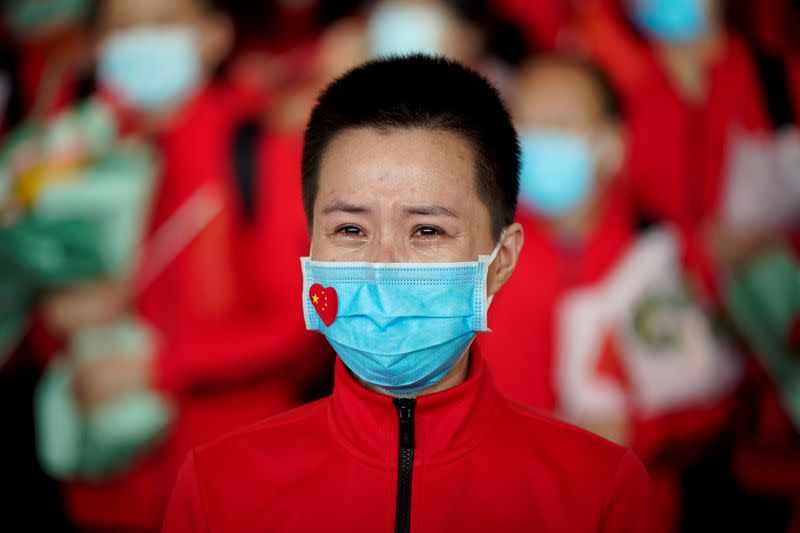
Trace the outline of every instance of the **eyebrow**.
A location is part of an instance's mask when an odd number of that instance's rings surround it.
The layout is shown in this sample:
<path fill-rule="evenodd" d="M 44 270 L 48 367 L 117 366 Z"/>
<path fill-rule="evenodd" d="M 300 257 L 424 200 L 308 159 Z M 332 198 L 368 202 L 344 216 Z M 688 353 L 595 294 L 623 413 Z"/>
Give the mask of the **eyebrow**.
<path fill-rule="evenodd" d="M 445 216 L 455 218 L 459 218 L 459 215 L 444 206 L 436 205 L 424 205 L 420 206 L 408 207 L 404 212 L 408 215 L 437 216 Z"/>
<path fill-rule="evenodd" d="M 460 218 L 458 214 L 451 210 L 441 205 L 421 205 L 406 208 L 404 211 L 406 216 L 445 216 L 453 218 Z M 368 207 L 350 203 L 340 200 L 336 200 L 323 209 L 322 214 L 325 215 L 336 212 L 340 212 L 352 214 L 369 214 L 373 211 Z"/>
<path fill-rule="evenodd" d="M 323 209 L 322 214 L 326 215 L 335 212 L 341 212 L 353 214 L 367 214 L 372 212 L 368 207 L 348 203 L 340 200 L 336 200 Z"/>

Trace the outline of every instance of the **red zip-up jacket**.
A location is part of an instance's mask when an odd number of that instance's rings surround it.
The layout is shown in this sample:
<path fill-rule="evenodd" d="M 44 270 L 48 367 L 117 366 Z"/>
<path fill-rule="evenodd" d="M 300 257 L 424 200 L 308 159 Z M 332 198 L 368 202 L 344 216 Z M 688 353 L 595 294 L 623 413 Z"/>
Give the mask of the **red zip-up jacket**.
<path fill-rule="evenodd" d="M 466 382 L 448 390 L 412 399 L 395 399 L 366 390 L 337 359 L 334 390 L 331 396 L 246 428 L 191 452 L 179 475 L 162 532 L 166 533 L 283 531 L 412 532 L 474 531 L 609 532 L 658 532 L 663 530 L 650 481 L 634 453 L 590 434 L 532 411 L 500 395 L 477 349 L 473 349 L 471 367 Z"/>
<path fill-rule="evenodd" d="M 299 166 L 301 139 L 267 133 L 255 151 L 257 174 L 257 216 L 251 223 L 243 223 L 232 172 L 234 131 L 244 118 L 240 100 L 224 88 L 208 88 L 195 99 L 174 127 L 157 138 L 162 164 L 162 177 L 151 219 L 152 235 L 201 187 L 206 187 L 214 201 L 221 202 L 222 209 L 139 295 L 137 305 L 141 316 L 159 333 L 161 346 L 155 360 L 156 385 L 175 402 L 177 417 L 166 440 L 126 472 L 101 482 L 70 482 L 64 487 L 65 504 L 73 520 L 88 530 L 158 531 L 174 480 L 187 451 L 226 433 L 303 403 L 307 387 L 331 361 L 331 352 L 321 338 L 305 330 L 300 301 L 302 278 L 297 257 L 307 254 L 309 247 L 301 201 Z M 145 271 L 153 258 L 146 247 L 141 268 Z"/>

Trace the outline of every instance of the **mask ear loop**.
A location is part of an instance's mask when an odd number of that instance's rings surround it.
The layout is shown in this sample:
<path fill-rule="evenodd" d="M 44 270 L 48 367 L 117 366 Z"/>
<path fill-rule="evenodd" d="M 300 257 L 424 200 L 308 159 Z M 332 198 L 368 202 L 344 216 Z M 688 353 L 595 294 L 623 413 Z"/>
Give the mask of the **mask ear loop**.
<path fill-rule="evenodd" d="M 308 256 L 300 258 L 302 277 L 303 275 L 303 287 L 301 296 L 302 300 L 302 306 L 305 325 L 307 330 L 312 331 L 319 330 L 318 324 L 315 321 L 312 310 L 309 308 L 308 295 L 310 288 L 307 269 L 310 268 L 309 264 L 312 260 L 313 248 L 313 239 L 309 245 L 309 251 Z"/>
<path fill-rule="evenodd" d="M 488 309 L 493 299 L 494 295 L 489 296 L 487 284 L 489 268 L 493 263 L 499 253 L 506 231 L 507 230 L 503 229 L 492 252 L 489 256 L 480 256 L 478 261 L 484 264 L 482 281 L 481 298 L 481 305 L 482 315 L 479 319 L 479 324 L 475 331 L 491 331 L 487 325 L 487 317 Z"/>
<path fill-rule="evenodd" d="M 503 229 L 498 239 L 496 244 L 487 261 L 487 274 L 488 272 L 488 266 L 491 265 L 496 258 L 498 254 L 506 232 L 506 229 Z"/>

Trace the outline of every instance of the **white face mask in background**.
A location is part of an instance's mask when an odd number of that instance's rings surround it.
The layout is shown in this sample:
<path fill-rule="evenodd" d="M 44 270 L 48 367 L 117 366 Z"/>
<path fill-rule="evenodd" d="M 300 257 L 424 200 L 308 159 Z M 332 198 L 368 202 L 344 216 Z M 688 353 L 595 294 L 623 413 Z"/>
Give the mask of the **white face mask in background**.
<path fill-rule="evenodd" d="M 375 8 L 369 18 L 367 31 L 370 53 L 374 56 L 384 56 L 423 53 L 431 55 L 440 55 L 444 53 L 446 28 L 448 21 L 443 13 L 432 7 L 409 5 L 397 5 L 389 3 L 384 3 Z"/>
<path fill-rule="evenodd" d="M 180 26 L 165 27 L 142 27 L 116 32 L 103 42 L 100 52 L 98 74 L 100 82 L 120 96 L 126 104 L 140 111 L 158 111 L 182 103 L 197 87 L 203 78 L 196 35 L 191 28 Z"/>

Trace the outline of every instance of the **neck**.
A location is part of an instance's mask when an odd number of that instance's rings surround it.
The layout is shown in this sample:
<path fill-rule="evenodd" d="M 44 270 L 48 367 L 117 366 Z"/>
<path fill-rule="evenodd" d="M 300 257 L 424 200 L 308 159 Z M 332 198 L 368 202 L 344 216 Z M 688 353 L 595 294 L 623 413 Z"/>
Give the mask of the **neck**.
<path fill-rule="evenodd" d="M 201 84 L 182 102 L 170 108 L 157 111 L 146 112 L 136 115 L 136 119 L 137 129 L 147 136 L 152 136 L 165 133 L 178 126 L 183 119 L 190 113 L 196 102 L 204 91 L 205 85 Z"/>
<path fill-rule="evenodd" d="M 692 102 L 700 102 L 705 99 L 707 92 L 707 66 L 718 54 L 723 45 L 723 32 L 716 28 L 697 40 L 686 43 L 662 44 L 657 47 L 657 53 L 660 61 L 676 89 L 685 100 Z"/>
<path fill-rule="evenodd" d="M 599 209 L 599 195 L 595 195 L 593 199 L 584 205 L 566 214 L 548 220 L 546 224 L 549 232 L 557 237 L 559 241 L 581 242 L 587 239 L 592 229 L 596 224 L 597 216 Z"/>

